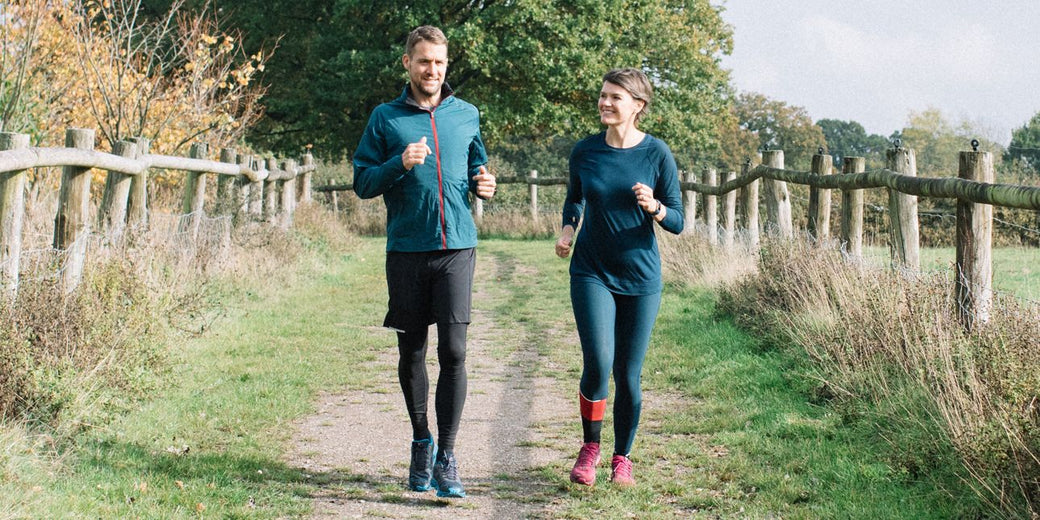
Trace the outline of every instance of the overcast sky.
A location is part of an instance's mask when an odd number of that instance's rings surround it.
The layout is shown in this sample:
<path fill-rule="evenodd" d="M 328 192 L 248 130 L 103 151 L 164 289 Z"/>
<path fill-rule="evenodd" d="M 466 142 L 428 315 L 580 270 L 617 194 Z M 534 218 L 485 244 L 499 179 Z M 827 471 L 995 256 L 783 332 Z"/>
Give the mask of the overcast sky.
<path fill-rule="evenodd" d="M 733 83 L 738 90 L 757 92 L 775 100 L 806 108 L 814 122 L 823 118 L 859 121 L 868 132 L 886 136 L 904 127 L 911 113 L 937 107 L 953 124 L 967 119 L 985 130 L 984 136 L 1006 145 L 1012 129 L 1021 127 L 1040 110 L 1040 0 L 905 0 L 713 0 L 724 8 L 722 16 L 734 29 L 734 52 L 722 60 L 723 66 L 731 70 Z"/>

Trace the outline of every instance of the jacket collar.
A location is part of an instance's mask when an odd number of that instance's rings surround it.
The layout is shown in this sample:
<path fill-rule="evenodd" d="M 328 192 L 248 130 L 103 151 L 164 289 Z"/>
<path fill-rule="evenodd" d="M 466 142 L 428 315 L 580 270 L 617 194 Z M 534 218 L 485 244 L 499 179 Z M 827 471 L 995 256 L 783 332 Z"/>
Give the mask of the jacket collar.
<path fill-rule="evenodd" d="M 418 104 L 413 98 L 409 84 L 406 84 L 402 93 L 398 100 L 398 101 L 410 106 L 426 110 L 428 110 L 432 107 L 424 107 Z M 454 91 L 447 82 L 442 83 L 441 100 L 440 104 L 443 104 L 454 96 Z M 433 107 L 431 108 L 435 109 L 438 107 Z"/>

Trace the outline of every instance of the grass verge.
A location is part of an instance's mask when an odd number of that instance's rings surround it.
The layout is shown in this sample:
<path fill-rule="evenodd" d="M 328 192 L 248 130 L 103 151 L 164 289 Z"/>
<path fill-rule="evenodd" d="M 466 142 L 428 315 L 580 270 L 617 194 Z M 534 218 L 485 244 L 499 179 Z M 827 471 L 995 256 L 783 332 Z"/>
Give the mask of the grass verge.
<path fill-rule="evenodd" d="M 294 420 L 314 411 L 315 396 L 323 391 L 362 390 L 386 373 L 368 368 L 378 348 L 391 348 L 384 335 L 371 335 L 365 325 L 375 323 L 385 307 L 381 238 L 360 239 L 344 250 L 308 234 L 308 248 L 319 253 L 285 263 L 288 272 L 227 286 L 224 312 L 203 335 L 172 344 L 173 366 L 169 384 L 135 410 L 77 436 L 45 465 L 34 452 L 49 450 L 43 441 L 7 429 L 0 439 L 7 457 L 3 504 L 12 517 L 280 518 L 304 515 L 328 475 L 311 475 L 282 463 Z M 590 490 L 566 482 L 570 459 L 546 465 L 540 476 L 551 484 L 544 496 L 523 498 L 547 503 L 547 518 L 776 518 L 943 518 L 980 516 L 980 508 L 972 493 L 943 487 L 949 480 L 933 476 L 956 463 L 943 458 L 929 463 L 929 476 L 892 462 L 891 445 L 877 435 L 878 412 L 867 403 L 850 415 L 822 392 L 809 356 L 796 349 L 772 349 L 718 313 L 712 291 L 672 282 L 668 285 L 644 372 L 645 400 L 657 402 L 644 416 L 633 454 L 640 486 L 626 491 L 603 485 Z M 534 240 L 485 240 L 479 253 L 498 256 L 500 265 L 523 271 L 522 276 L 500 274 L 512 283 L 496 288 L 496 311 L 539 342 L 543 373 L 554 376 L 565 389 L 577 387 L 581 355 L 563 332 L 570 326 L 566 263 L 552 257 L 552 239 Z"/>

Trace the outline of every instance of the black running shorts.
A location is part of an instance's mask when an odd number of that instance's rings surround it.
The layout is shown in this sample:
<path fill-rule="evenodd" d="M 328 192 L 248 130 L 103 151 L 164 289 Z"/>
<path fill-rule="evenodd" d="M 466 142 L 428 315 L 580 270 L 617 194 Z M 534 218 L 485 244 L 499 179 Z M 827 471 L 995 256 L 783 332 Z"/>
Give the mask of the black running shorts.
<path fill-rule="evenodd" d="M 470 323 L 472 284 L 475 262 L 475 247 L 470 249 L 421 252 L 416 253 L 386 252 L 386 272 L 389 297 L 388 311 L 382 326 L 406 332 L 425 330 L 431 323 Z"/>

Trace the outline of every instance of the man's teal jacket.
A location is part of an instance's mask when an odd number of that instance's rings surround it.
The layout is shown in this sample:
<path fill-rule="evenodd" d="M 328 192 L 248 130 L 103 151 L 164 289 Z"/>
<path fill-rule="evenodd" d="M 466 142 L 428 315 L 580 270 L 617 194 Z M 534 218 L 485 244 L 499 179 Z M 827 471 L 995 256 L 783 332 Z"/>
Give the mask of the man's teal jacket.
<path fill-rule="evenodd" d="M 379 105 L 372 114 L 353 158 L 354 174 L 353 189 L 360 198 L 367 199 L 382 195 L 387 211 L 387 251 L 402 252 L 418 252 L 475 247 L 477 242 L 476 228 L 470 212 L 468 192 L 476 193 L 476 183 L 471 179 L 488 160 L 479 129 L 479 112 L 474 106 L 454 96 L 445 83 L 441 104 L 432 109 L 418 106 L 408 95 L 408 88 L 395 100 Z M 433 153 L 421 164 L 405 171 L 401 155 L 408 144 L 418 142 L 423 135 Z"/>

